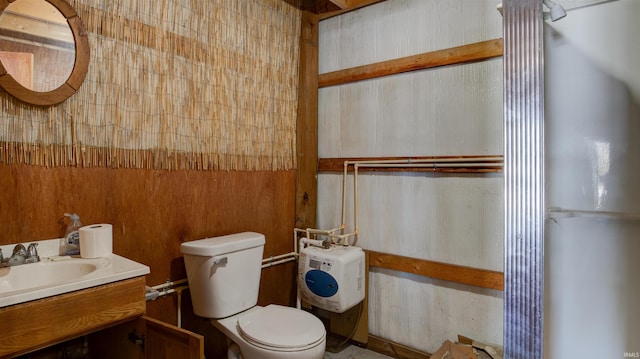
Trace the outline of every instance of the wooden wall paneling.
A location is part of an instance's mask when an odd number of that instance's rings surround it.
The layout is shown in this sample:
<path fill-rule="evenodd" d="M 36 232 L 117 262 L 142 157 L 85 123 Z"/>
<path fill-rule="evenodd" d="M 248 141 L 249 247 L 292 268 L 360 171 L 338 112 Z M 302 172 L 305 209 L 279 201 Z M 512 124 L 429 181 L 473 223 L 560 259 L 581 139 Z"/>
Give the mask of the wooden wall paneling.
<path fill-rule="evenodd" d="M 297 228 L 315 228 L 316 222 L 317 197 L 318 147 L 318 39 L 319 33 L 317 15 L 303 10 L 301 22 L 300 52 L 297 125 L 296 131 L 297 163 L 296 204 L 296 219 L 295 224 Z"/>
<path fill-rule="evenodd" d="M 320 88 L 387 76 L 406 72 L 450 65 L 474 62 L 502 56 L 503 52 L 503 43 L 502 39 L 495 39 L 416 55 L 340 70 L 319 75 L 319 86 Z"/>
<path fill-rule="evenodd" d="M 291 252 L 295 211 L 295 171 L 234 172 L 230 171 L 174 171 L 92 168 L 46 168 L 37 166 L 0 164 L 0 225 L 3 229 L 0 244 L 7 244 L 62 237 L 65 229 L 63 212 L 77 212 L 84 224 L 109 223 L 113 225 L 113 245 L 115 253 L 147 265 L 152 269 L 147 278 L 148 286 L 164 283 L 167 279 L 176 280 L 187 277 L 179 247 L 182 242 L 213 236 L 245 231 L 256 231 L 266 235 L 265 257 Z M 260 303 L 290 304 L 295 295 L 294 265 L 274 266 L 264 273 Z M 166 296 L 149 303 L 147 311 L 150 316 L 175 324 L 177 319 L 177 300 L 175 296 Z"/>

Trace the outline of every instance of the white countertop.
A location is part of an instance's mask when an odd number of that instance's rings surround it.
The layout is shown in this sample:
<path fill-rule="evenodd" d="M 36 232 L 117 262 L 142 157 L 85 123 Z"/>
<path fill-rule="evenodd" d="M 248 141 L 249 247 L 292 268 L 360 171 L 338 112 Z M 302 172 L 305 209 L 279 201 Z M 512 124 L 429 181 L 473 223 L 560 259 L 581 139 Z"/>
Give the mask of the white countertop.
<path fill-rule="evenodd" d="M 59 248 L 60 238 L 51 240 L 38 241 L 38 251 L 41 261 L 36 263 L 25 264 L 17 266 L 0 268 L 0 307 L 3 307 L 83 289 L 145 275 L 150 273 L 149 267 L 115 254 L 93 259 L 88 259 L 76 257 L 59 256 Z M 0 246 L 6 259 L 10 257 L 15 244 Z M 86 274 L 79 272 L 75 275 L 69 271 L 75 268 L 89 268 L 94 269 Z M 27 247 L 29 243 L 22 243 Z"/>

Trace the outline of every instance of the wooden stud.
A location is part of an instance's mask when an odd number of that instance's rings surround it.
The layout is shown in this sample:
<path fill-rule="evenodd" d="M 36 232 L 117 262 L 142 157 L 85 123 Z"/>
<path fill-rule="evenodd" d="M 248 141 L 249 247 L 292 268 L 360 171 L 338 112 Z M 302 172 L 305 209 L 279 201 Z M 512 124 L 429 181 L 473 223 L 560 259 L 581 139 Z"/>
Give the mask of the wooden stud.
<path fill-rule="evenodd" d="M 296 220 L 295 224 L 297 228 L 314 228 L 316 224 L 317 190 L 318 154 L 318 41 L 319 30 L 317 16 L 307 11 L 303 11 L 302 18 L 302 27 L 300 39 L 300 67 L 298 94 L 298 110 L 296 132 L 297 177 L 296 182 Z"/>

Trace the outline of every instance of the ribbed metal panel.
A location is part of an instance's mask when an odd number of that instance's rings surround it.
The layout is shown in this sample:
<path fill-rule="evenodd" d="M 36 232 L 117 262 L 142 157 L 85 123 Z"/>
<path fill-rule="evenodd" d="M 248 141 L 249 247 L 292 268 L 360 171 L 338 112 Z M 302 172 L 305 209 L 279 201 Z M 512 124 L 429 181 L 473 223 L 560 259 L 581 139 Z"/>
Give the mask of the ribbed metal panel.
<path fill-rule="evenodd" d="M 504 332 L 505 359 L 530 359 L 543 358 L 543 277 L 544 211 L 543 122 L 543 37 L 542 0 L 504 0 L 504 92 L 505 114 L 505 259 Z"/>

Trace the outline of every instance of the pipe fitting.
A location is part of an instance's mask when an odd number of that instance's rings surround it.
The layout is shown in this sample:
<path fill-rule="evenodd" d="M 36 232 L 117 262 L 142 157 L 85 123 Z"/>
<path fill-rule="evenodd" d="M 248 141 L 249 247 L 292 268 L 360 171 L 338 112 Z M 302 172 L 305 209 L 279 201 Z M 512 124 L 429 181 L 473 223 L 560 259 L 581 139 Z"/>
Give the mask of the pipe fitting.
<path fill-rule="evenodd" d="M 145 300 L 148 301 L 152 301 L 157 299 L 160 295 L 159 291 L 148 286 L 145 295 Z"/>

